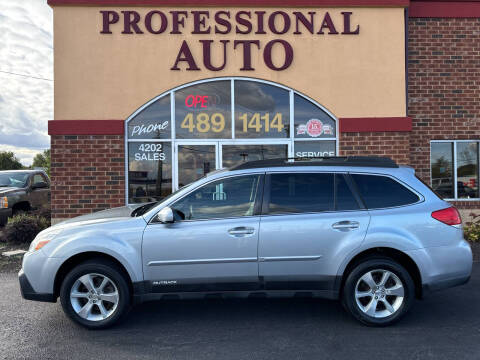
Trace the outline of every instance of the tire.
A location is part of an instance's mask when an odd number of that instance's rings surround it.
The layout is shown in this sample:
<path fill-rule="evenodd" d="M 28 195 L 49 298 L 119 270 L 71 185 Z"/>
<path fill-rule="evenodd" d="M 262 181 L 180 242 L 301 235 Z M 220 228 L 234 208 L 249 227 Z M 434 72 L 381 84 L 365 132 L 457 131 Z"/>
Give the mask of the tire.
<path fill-rule="evenodd" d="M 113 262 L 103 259 L 93 259 L 82 263 L 73 268 L 65 277 L 60 288 L 60 299 L 64 312 L 75 322 L 89 329 L 100 329 L 109 327 L 119 322 L 127 315 L 131 305 L 131 296 L 126 276 L 122 270 Z M 92 288 L 92 282 L 94 288 L 93 293 L 88 290 Z"/>
<path fill-rule="evenodd" d="M 370 326 L 388 326 L 400 320 L 409 310 L 413 302 L 415 294 L 415 286 L 411 276 L 405 268 L 391 258 L 381 257 L 370 257 L 357 264 L 348 275 L 343 288 L 342 302 L 347 311 L 355 318 L 364 324 Z M 382 286 L 382 280 L 386 282 Z"/>

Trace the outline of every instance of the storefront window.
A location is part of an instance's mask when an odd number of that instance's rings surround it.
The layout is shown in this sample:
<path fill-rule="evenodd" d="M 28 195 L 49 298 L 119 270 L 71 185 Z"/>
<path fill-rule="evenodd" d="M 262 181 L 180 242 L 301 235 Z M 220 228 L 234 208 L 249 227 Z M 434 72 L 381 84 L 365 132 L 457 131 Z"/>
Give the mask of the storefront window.
<path fill-rule="evenodd" d="M 175 92 L 175 130 L 177 139 L 190 139 L 231 138 L 231 88 L 230 81 L 218 81 L 212 82 L 204 83 L 188 87 Z"/>
<path fill-rule="evenodd" d="M 457 198 L 479 198 L 478 187 L 478 143 L 474 142 L 459 142 L 456 149 L 457 151 Z"/>
<path fill-rule="evenodd" d="M 172 189 L 172 163 L 171 144 L 166 142 L 131 142 L 128 146 L 129 161 L 128 166 L 128 203 L 140 203 L 157 201 L 171 193 Z"/>
<path fill-rule="evenodd" d="M 295 138 L 335 138 L 336 134 L 336 129 L 335 122 L 331 116 L 314 104 L 303 97 L 295 94 L 294 108 L 295 128 Z"/>
<path fill-rule="evenodd" d="M 442 197 L 446 199 L 476 199 L 480 197 L 479 192 L 479 141 L 437 141 L 431 143 L 431 180 L 432 188 Z"/>
<path fill-rule="evenodd" d="M 256 82 L 244 81 L 235 81 L 235 134 L 237 138 L 289 138 L 290 120 L 290 110 L 289 91 L 281 88 L 266 84 Z"/>
<path fill-rule="evenodd" d="M 241 78 L 218 78 L 199 81 L 190 85 L 179 87 L 161 95 L 138 110 L 126 121 L 127 169 L 126 199 L 128 203 L 139 203 L 159 200 L 180 187 L 188 184 L 216 169 L 232 167 L 243 162 L 276 158 L 336 156 L 337 143 L 335 118 L 312 100 L 283 86 L 261 80 Z"/>
<path fill-rule="evenodd" d="M 170 96 L 167 95 L 155 101 L 136 115 L 132 120 L 128 122 L 128 139 L 167 139 L 171 138 L 171 115 Z"/>
<path fill-rule="evenodd" d="M 295 157 L 301 158 L 314 157 L 326 157 L 335 156 L 336 152 L 336 145 L 335 141 L 295 141 Z"/>

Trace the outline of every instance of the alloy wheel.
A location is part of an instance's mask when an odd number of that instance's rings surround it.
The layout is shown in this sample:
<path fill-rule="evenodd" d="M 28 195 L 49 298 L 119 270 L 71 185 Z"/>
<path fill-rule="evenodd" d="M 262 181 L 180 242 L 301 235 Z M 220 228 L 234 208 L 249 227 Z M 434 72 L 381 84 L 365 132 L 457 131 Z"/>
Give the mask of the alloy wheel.
<path fill-rule="evenodd" d="M 356 304 L 363 313 L 371 317 L 378 318 L 384 318 L 395 314 L 400 308 L 404 301 L 405 292 L 403 283 L 398 276 L 391 271 L 383 269 L 375 269 L 367 272 L 358 280 L 355 289 L 355 296 Z"/>
<path fill-rule="evenodd" d="M 80 276 L 74 283 L 70 292 L 70 301 L 73 308 L 77 315 L 86 320 L 93 321 L 99 321 L 107 319 L 115 312 L 119 302 L 119 293 L 116 285 L 111 279 L 104 275 L 96 273 L 90 273 Z"/>

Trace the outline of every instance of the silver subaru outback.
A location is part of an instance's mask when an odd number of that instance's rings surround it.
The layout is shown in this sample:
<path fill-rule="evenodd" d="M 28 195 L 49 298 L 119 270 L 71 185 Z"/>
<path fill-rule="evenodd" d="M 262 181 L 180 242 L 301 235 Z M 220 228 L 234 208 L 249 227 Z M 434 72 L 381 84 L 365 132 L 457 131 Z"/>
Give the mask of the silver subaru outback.
<path fill-rule="evenodd" d="M 432 291 L 467 283 L 472 267 L 472 251 L 464 239 L 459 213 L 452 205 L 442 200 L 416 177 L 412 168 L 398 165 L 388 158 L 362 157 L 312 159 L 266 160 L 244 163 L 233 168 L 213 172 L 157 203 L 117 208 L 75 218 L 53 226 L 39 233 L 25 255 L 19 277 L 21 292 L 25 299 L 55 302 L 59 297 L 65 313 L 76 322 L 89 328 L 102 328 L 110 326 L 124 318 L 132 304 L 167 297 L 186 298 L 221 294 L 226 297 L 271 296 L 291 296 L 300 295 L 340 299 L 351 316 L 368 325 L 385 326 L 399 320 L 410 308 L 415 298 L 421 298 Z"/>

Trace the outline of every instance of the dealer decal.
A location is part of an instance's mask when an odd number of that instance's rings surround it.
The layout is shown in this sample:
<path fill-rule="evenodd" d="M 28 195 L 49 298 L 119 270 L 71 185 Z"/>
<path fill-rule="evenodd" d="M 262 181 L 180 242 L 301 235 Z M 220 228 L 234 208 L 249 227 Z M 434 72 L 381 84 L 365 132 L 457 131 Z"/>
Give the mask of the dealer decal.
<path fill-rule="evenodd" d="M 311 119 L 305 124 L 301 124 L 297 126 L 297 135 L 303 135 L 307 134 L 311 137 L 317 137 L 323 135 L 321 134 L 328 135 L 333 135 L 333 130 L 332 126 L 328 124 L 323 124 L 322 120 L 316 119 Z"/>

